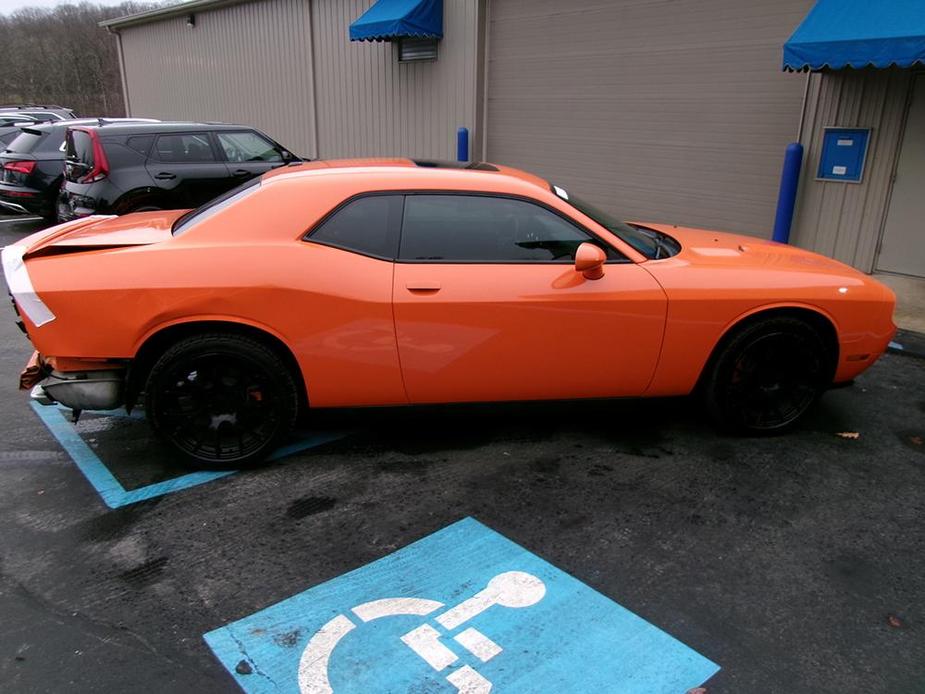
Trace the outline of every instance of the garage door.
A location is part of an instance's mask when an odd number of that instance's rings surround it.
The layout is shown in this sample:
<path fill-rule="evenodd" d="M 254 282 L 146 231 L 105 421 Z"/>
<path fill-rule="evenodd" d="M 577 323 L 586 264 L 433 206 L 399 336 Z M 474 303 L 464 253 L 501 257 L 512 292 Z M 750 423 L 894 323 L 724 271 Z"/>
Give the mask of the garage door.
<path fill-rule="evenodd" d="M 486 134 L 488 159 L 532 170 L 627 218 L 696 225 L 766 235 L 771 232 L 784 147 L 795 139 L 805 78 L 781 72 L 781 46 L 812 5 L 811 0 L 780 0 L 743 3 L 739 0 L 570 0 L 490 0 L 489 21 Z"/>

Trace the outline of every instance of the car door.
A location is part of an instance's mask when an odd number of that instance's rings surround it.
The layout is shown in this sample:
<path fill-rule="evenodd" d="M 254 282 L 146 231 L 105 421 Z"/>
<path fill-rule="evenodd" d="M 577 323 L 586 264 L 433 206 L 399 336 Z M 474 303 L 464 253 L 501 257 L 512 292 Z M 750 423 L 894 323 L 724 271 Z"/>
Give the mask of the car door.
<path fill-rule="evenodd" d="M 216 131 L 216 138 L 221 152 L 227 162 L 229 171 L 232 177 L 242 181 L 262 174 L 285 163 L 283 155 L 279 146 L 267 138 L 254 131 L 237 131 Z"/>
<path fill-rule="evenodd" d="M 487 195 L 413 194 L 405 198 L 399 254 L 393 281 L 393 305 L 402 373 L 409 400 L 413 403 L 630 396 L 642 394 L 652 377 L 658 358 L 667 307 L 666 295 L 651 275 L 571 220 L 534 201 Z M 590 280 L 574 270 L 574 253 L 583 241 L 604 247 L 609 256 L 602 279 Z"/>
<path fill-rule="evenodd" d="M 402 209 L 401 194 L 376 194 L 349 199 L 327 216 L 311 231 L 303 248 L 290 259 L 301 269 L 301 298 L 291 303 L 286 310 L 303 315 L 304 334 L 295 341 L 296 357 L 303 364 L 313 407 L 407 404 L 399 363 L 391 301 L 394 266 Z"/>
<path fill-rule="evenodd" d="M 188 132 L 184 133 L 162 133 L 157 136 L 146 163 L 146 170 L 174 207 L 197 207 L 233 187 L 236 183 L 230 176 L 228 168 L 216 152 L 209 132 Z"/>

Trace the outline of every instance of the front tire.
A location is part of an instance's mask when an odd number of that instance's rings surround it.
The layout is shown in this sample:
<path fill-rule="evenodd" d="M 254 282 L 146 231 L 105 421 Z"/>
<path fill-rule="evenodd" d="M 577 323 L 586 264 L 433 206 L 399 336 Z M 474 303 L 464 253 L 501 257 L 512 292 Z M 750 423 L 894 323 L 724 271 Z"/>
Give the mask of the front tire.
<path fill-rule="evenodd" d="M 812 326 L 796 318 L 771 318 L 749 325 L 734 335 L 714 360 L 703 390 L 704 401 L 711 418 L 723 429 L 738 433 L 754 434 L 780 432 L 792 428 L 816 402 L 824 391 L 829 369 L 824 341 Z"/>
<path fill-rule="evenodd" d="M 297 415 L 299 398 L 295 378 L 286 362 L 273 350 L 258 340 L 235 334 L 211 333 L 183 339 L 167 349 L 155 363 L 148 377 L 145 392 L 145 406 L 148 418 L 155 432 L 178 451 L 189 464 L 202 469 L 234 469 L 257 465 L 269 455 L 292 428 Z"/>

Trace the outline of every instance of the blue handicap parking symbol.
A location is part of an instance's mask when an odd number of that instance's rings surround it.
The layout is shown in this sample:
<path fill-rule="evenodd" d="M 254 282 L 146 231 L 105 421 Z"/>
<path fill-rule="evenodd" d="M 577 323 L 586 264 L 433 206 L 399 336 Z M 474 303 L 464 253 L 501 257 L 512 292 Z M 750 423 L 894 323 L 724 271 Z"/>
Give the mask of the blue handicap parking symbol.
<path fill-rule="evenodd" d="M 183 490 L 234 474 L 236 470 L 194 472 L 132 489 L 125 489 L 123 485 L 83 439 L 73 425 L 67 419 L 62 408 L 31 403 L 33 410 L 68 454 L 108 507 L 113 509 Z M 304 435 L 297 440 L 277 450 L 269 458 L 270 462 L 343 437 L 344 432 L 318 432 Z M 96 414 L 117 417 L 139 418 L 144 416 L 137 410 L 130 415 L 120 411 L 100 412 Z"/>
<path fill-rule="evenodd" d="M 385 557 L 206 634 L 204 639 L 245 692 L 294 692 L 304 694 L 416 692 L 483 694 L 490 692 L 555 692 L 559 694 L 684 692 L 707 681 L 720 667 L 658 628 L 473 519 L 467 518 Z"/>

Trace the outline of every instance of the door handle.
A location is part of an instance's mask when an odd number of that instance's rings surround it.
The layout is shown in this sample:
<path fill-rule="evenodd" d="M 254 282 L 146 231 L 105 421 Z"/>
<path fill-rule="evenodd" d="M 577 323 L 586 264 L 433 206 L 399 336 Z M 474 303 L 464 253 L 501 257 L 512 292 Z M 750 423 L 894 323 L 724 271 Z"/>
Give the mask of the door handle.
<path fill-rule="evenodd" d="M 176 174 L 171 173 L 167 172 L 160 172 L 156 174 L 155 173 L 154 178 L 158 180 L 171 180 L 176 178 Z"/>
<path fill-rule="evenodd" d="M 232 176 L 238 177 L 250 175 L 252 172 L 242 169 L 238 169 L 232 172 Z"/>
<path fill-rule="evenodd" d="M 439 282 L 417 281 L 406 283 L 406 289 L 412 292 L 436 292 L 440 290 L 441 286 Z"/>

